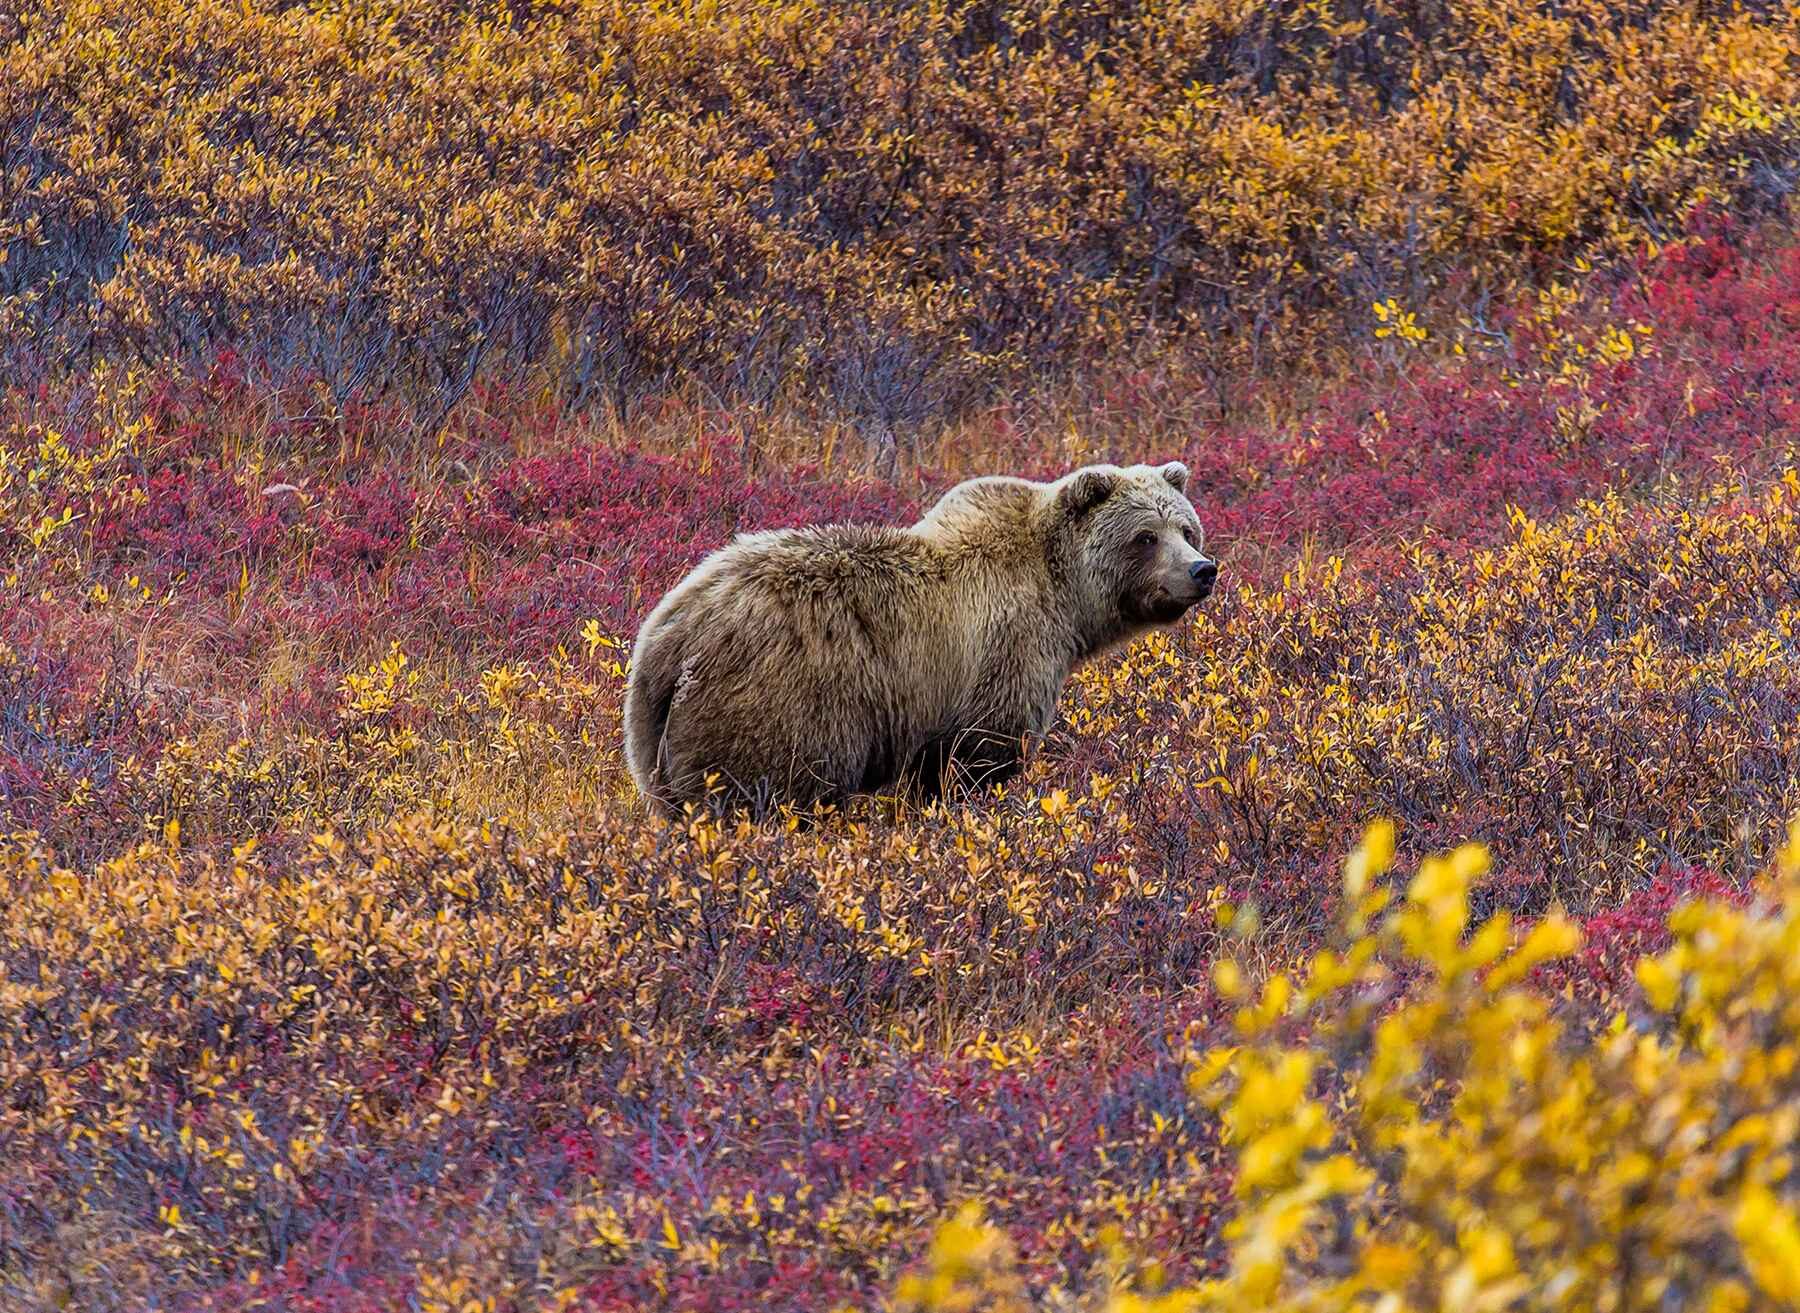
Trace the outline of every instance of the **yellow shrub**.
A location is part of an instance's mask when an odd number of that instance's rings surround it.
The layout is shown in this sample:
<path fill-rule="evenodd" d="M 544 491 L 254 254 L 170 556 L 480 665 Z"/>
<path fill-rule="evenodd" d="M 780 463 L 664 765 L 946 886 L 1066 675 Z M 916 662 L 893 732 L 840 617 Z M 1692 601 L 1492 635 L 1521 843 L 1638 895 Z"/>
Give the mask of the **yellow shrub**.
<path fill-rule="evenodd" d="M 1273 975 L 1236 1016 L 1242 1043 L 1194 1055 L 1189 1083 L 1196 1100 L 1215 1111 L 1235 1162 L 1239 1213 L 1229 1225 L 1230 1267 L 1220 1278 L 1175 1291 L 1123 1288 L 1105 1304 L 1114 1313 L 1174 1313 L 1178 1310 L 1635 1309 L 1746 1310 L 1800 1305 L 1800 949 L 1800 822 L 1795 823 L 1772 883 L 1754 903 L 1690 902 L 1672 915 L 1673 946 L 1639 965 L 1647 1003 L 1593 1034 L 1571 1028 L 1525 979 L 1531 968 L 1574 950 L 1578 932 L 1554 913 L 1520 937 L 1503 914 L 1470 931 L 1468 890 L 1488 865 L 1479 845 L 1425 860 L 1396 908 L 1387 887 L 1368 887 L 1392 859 L 1392 829 L 1376 825 L 1348 863 L 1342 940 L 1293 973 Z M 971 1263 L 965 1255 L 1000 1253 L 1000 1239 L 964 1216 L 939 1240 L 926 1271 L 900 1291 L 919 1308 L 976 1308 L 981 1290 L 1015 1281 L 1005 1264 Z"/>
<path fill-rule="evenodd" d="M 1485 285 L 1511 282 L 1535 255 L 1662 242 L 1697 201 L 1766 203 L 1793 157 L 1800 82 L 1794 8 L 1487 0 L 1432 6 L 1311 0 L 1156 0 L 1121 10 L 1066 1 L 899 6 L 784 3 L 320 4 L 31 0 L 0 19 L 0 333 L 53 357 L 193 355 L 228 343 L 250 350 L 272 371 L 316 378 L 328 406 L 371 390 L 402 389 L 429 411 L 449 406 L 493 361 L 531 371 L 547 395 L 622 403 L 690 376 L 758 404 L 783 388 L 809 388 L 871 426 L 911 423 L 953 406 L 970 384 L 1152 335 L 1209 335 L 1224 360 L 1330 349 L 1336 311 L 1397 306 L 1377 333 L 1423 342 L 1428 330 L 1391 298 L 1423 298 L 1452 269 L 1479 266 Z"/>

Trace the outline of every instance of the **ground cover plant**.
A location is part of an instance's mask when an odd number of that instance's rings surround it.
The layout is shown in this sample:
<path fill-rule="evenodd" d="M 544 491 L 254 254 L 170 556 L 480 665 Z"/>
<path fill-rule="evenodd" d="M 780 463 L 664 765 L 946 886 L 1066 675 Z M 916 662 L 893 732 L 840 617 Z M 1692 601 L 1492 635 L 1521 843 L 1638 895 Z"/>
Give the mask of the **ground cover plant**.
<path fill-rule="evenodd" d="M 1800 1306 L 1800 1181 L 1793 1166 L 1800 785 L 1800 248 L 1780 207 L 1793 178 L 1794 9 L 1644 6 L 118 6 L 99 0 L 0 13 L 0 1251 L 0 1307 L 142 1310 L 1647 1308 L 1741 1310 Z M 961 475 L 1148 457 L 1184 460 L 1225 580 L 1193 622 L 1080 673 L 1046 747 L 1004 791 L 930 811 L 867 798 L 824 820 L 646 817 L 621 765 L 618 710 L 635 624 L 684 569 L 740 528 L 907 517 Z"/>
<path fill-rule="evenodd" d="M 1506 353 L 1415 363 L 1401 375 L 1341 386 L 1291 424 L 1214 424 L 1184 446 L 1233 582 L 1193 625 L 1080 675 L 1055 739 L 1013 788 L 969 807 L 899 815 L 877 799 L 810 829 L 699 816 L 667 828 L 646 822 L 622 777 L 615 720 L 632 626 L 667 581 L 740 525 L 911 515 L 934 473 L 898 483 L 817 470 L 752 473 L 729 434 L 673 457 L 478 413 L 416 451 L 379 445 L 380 410 L 328 430 L 277 419 L 227 360 L 202 380 L 96 370 L 77 392 L 14 392 L 2 464 L 5 871 L 0 1250 L 9 1297 L 50 1307 L 820 1307 L 1007 1297 L 1085 1306 L 1224 1276 L 1211 1301 L 1353 1297 L 1315 1239 L 1327 1213 L 1359 1282 L 1419 1211 L 1359 1214 L 1369 1171 L 1408 1200 L 1405 1169 L 1329 1142 L 1306 1104 L 1215 1116 L 1194 1070 L 1281 1081 L 1363 1077 L 1353 1008 L 1340 1047 L 1302 1044 L 1277 994 L 1229 1069 L 1199 1056 L 1232 1036 L 1239 992 L 1342 934 L 1341 862 L 1363 820 L 1393 818 L 1408 859 L 1477 838 L 1495 869 L 1457 885 L 1461 924 L 1508 916 L 1560 952 L 1496 994 L 1494 1027 L 1554 1051 L 1588 1042 L 1597 1083 L 1622 1079 L 1623 1038 L 1580 1039 L 1639 996 L 1640 955 L 1667 947 L 1666 917 L 1688 896 L 1740 899 L 1795 808 L 1800 478 L 1792 472 L 1800 253 L 1780 233 L 1710 233 L 1508 315 Z M 1325 1000 L 1388 981 L 1444 980 L 1397 1013 L 1450 1080 L 1495 1079 L 1454 1046 L 1484 995 L 1397 929 L 1404 953 L 1343 947 Z M 1787 1224 L 1780 1165 L 1712 1180 L 1721 1246 L 1737 1208 Z M 1752 1294 L 1773 1263 L 1734 1248 L 1701 1275 Z M 1383 1271 L 1396 1291 L 1450 1280 L 1460 1248 Z M 1539 1123 L 1531 1086 L 1492 1096 L 1515 1140 Z M 1240 1155 L 1280 1131 L 1289 1165 L 1247 1181 Z M 1145 435 L 1102 413 L 1080 440 L 1101 451 Z M 1784 1019 L 1731 1013 L 1732 1036 L 1763 1035 L 1773 1063 Z M 1548 1280 L 1520 1247 L 1479 1281 Z M 1425 1120 L 1415 1137 L 1475 1134 L 1464 1121 Z M 1708 1052 L 1663 1051 L 1672 1082 Z M 971 1199 L 986 1217 L 930 1236 Z M 1497 1204 L 1482 1236 L 1523 1222 Z"/>
<path fill-rule="evenodd" d="M 1454 301 L 1485 324 L 1493 298 L 1558 261 L 1665 240 L 1695 203 L 1777 207 L 1794 185 L 1799 28 L 1791 5 L 1494 0 L 1471 3 L 987 0 L 924 4 L 513 0 L 425 5 L 30 0 L 0 14 L 0 336 L 9 368 L 155 355 L 203 362 L 222 345 L 239 348 L 265 377 L 309 376 L 303 414 L 378 393 L 400 400 L 429 430 L 480 376 L 507 371 L 578 409 L 598 400 L 626 410 L 682 381 L 730 398 L 747 423 L 773 404 L 847 421 L 893 456 L 909 433 L 1005 383 L 1075 371 L 1097 352 L 1186 341 L 1221 381 L 1242 365 L 1333 356 L 1369 333 L 1368 305 L 1391 306 L 1404 341 L 1425 301 Z"/>

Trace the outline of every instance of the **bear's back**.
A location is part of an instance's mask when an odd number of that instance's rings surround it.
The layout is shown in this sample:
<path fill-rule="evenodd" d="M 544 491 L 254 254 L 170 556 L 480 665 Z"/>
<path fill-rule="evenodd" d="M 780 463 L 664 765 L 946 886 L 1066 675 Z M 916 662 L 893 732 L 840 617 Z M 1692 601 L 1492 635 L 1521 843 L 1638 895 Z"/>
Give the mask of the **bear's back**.
<path fill-rule="evenodd" d="M 744 534 L 722 553 L 721 566 L 739 582 L 756 585 L 788 598 L 865 590 L 904 589 L 940 579 L 946 563 L 932 545 L 903 530 L 871 525 L 829 525 Z"/>

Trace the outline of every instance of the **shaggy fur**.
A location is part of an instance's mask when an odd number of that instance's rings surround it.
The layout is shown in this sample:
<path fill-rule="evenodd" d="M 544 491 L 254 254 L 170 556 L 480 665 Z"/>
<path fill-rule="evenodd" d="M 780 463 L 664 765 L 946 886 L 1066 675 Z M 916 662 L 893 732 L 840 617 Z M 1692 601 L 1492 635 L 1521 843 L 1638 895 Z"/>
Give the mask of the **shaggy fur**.
<path fill-rule="evenodd" d="M 1171 624 L 1210 592 L 1216 568 L 1201 555 L 1202 529 L 1184 493 L 1189 471 L 1171 462 L 1159 467 L 1090 466 L 1047 485 L 1004 476 L 970 480 L 950 490 L 912 527 L 831 526 L 743 535 L 702 562 L 652 611 L 636 641 L 625 707 L 626 760 L 641 792 L 666 809 L 707 796 L 709 778 L 741 802 L 810 804 L 902 784 L 930 797 L 948 788 L 995 783 L 1015 773 L 1029 744 L 1048 730 L 1062 684 L 1076 665 L 1157 625 Z"/>

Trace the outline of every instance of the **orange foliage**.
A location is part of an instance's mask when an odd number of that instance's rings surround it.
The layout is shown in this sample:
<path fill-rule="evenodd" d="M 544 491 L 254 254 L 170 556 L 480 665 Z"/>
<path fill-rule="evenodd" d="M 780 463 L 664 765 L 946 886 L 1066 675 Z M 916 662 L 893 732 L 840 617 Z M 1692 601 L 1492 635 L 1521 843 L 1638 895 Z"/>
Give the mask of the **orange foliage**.
<path fill-rule="evenodd" d="M 1369 304 L 1447 298 L 1477 321 L 1488 296 L 1545 257 L 1655 242 L 1697 201 L 1773 202 L 1791 186 L 1800 21 L 1793 7 L 1510 0 L 1423 6 L 1383 0 L 1151 0 L 1123 8 L 1084 2 L 877 4 L 660 2 L 308 5 L 31 0 L 0 17 L 0 333 L 20 360 L 82 361 L 98 353 L 186 357 L 234 344 L 277 375 L 315 378 L 328 410 L 359 394 L 401 389 L 433 424 L 482 371 L 524 371 L 562 403 L 629 402 L 681 380 L 754 406 L 799 396 L 888 440 L 993 383 L 1153 338 L 1194 339 L 1216 367 L 1340 352 L 1341 310 L 1365 339 Z"/>

